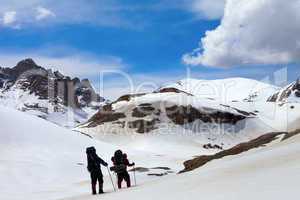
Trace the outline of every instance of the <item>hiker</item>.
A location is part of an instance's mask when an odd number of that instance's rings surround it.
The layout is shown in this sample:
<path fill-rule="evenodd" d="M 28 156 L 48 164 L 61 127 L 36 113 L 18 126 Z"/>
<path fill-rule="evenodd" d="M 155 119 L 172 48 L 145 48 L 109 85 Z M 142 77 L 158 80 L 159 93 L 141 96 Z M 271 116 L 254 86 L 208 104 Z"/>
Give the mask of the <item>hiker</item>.
<path fill-rule="evenodd" d="M 130 164 L 126 154 L 121 151 L 122 150 L 117 150 L 114 155 L 111 159 L 113 163 L 114 167 L 113 167 L 110 169 L 116 173 L 117 173 L 118 184 L 118 188 L 121 189 L 123 180 L 125 180 L 127 185 L 127 187 L 131 187 L 131 183 L 130 176 L 127 170 L 127 166 L 132 167 L 130 166 L 135 166 L 135 162 Z"/>
<path fill-rule="evenodd" d="M 101 165 L 102 165 L 106 167 L 109 165 L 97 155 L 95 147 L 88 147 L 86 150 L 88 164 L 87 168 L 91 175 L 92 194 L 95 195 L 97 194 L 96 187 L 98 181 L 99 187 L 99 194 L 105 193 L 103 191 L 103 175 L 101 169 Z"/>

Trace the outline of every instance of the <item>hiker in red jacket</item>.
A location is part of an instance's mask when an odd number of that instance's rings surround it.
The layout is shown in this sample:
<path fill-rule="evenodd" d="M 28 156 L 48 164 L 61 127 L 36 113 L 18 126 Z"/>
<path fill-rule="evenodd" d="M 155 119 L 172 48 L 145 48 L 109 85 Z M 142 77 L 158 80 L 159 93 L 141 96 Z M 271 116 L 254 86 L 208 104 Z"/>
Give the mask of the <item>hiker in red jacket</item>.
<path fill-rule="evenodd" d="M 127 187 L 131 187 L 131 183 L 130 176 L 127 170 L 127 166 L 131 166 L 130 167 L 135 165 L 135 163 L 130 163 L 127 157 L 127 154 L 122 154 L 124 153 L 120 150 L 119 150 L 115 152 L 115 153 L 111 160 L 112 160 L 114 167 L 112 167 L 112 171 L 116 172 L 117 174 L 118 184 L 118 188 L 121 189 L 123 180 L 125 180 L 127 185 Z"/>

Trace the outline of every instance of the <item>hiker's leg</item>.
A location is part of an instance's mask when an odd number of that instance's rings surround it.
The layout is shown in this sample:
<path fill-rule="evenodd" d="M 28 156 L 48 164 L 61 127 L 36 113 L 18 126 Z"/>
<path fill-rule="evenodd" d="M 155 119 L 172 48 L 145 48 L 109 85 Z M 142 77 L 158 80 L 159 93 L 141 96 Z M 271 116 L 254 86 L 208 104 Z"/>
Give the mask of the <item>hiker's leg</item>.
<path fill-rule="evenodd" d="M 126 175 L 125 173 L 124 177 L 127 184 L 127 187 L 131 187 L 131 183 L 130 176 L 128 172 L 126 172 Z"/>
<path fill-rule="evenodd" d="M 123 178 L 123 174 L 117 174 L 118 180 L 118 188 L 121 189 L 122 185 Z"/>
<path fill-rule="evenodd" d="M 97 181 L 97 177 L 95 173 L 91 173 L 91 179 L 92 193 L 94 196 L 96 193 L 96 187 Z"/>
<path fill-rule="evenodd" d="M 100 173 L 98 177 L 99 189 L 99 194 L 105 193 L 103 191 L 103 186 L 104 180 L 103 182 L 103 177 L 102 172 L 101 175 Z"/>

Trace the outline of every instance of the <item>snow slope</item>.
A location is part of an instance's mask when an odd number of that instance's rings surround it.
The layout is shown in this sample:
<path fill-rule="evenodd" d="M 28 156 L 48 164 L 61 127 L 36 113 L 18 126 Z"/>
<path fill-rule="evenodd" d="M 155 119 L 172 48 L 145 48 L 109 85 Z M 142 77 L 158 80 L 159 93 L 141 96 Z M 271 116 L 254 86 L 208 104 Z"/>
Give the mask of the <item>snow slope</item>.
<path fill-rule="evenodd" d="M 84 122 L 88 119 L 94 114 L 96 113 L 96 110 L 93 110 L 87 107 L 81 109 L 77 109 L 60 105 L 59 106 L 51 104 L 47 99 L 40 99 L 39 96 L 30 93 L 30 91 L 25 91 L 16 87 L 14 87 L 9 90 L 4 92 L 0 88 L 0 105 L 23 111 L 27 113 L 41 118 L 64 127 L 72 128 L 79 124 Z M 53 111 L 57 109 L 60 111 Z"/>
<path fill-rule="evenodd" d="M 107 160 L 117 147 L 98 141 L 93 140 L 81 134 L 72 132 L 41 119 L 24 113 L 6 108 L 0 106 L 0 119 L 1 123 L 0 130 L 0 174 L 1 178 L 0 185 L 0 199 L 11 200 L 31 199 L 56 200 L 91 200 L 100 198 L 105 200 L 128 199 L 174 199 L 197 199 L 201 198 L 213 200 L 230 199 L 243 199 L 247 200 L 260 199 L 280 200 L 287 197 L 293 198 L 299 195 L 298 185 L 300 178 L 300 160 L 298 159 L 300 151 L 300 136 L 295 136 L 281 143 L 275 142 L 267 147 L 249 151 L 240 155 L 228 157 L 209 163 L 203 167 L 189 173 L 178 175 L 174 174 L 163 178 L 151 178 L 142 173 L 137 173 L 138 186 L 113 193 L 108 176 L 105 176 L 105 188 L 106 194 L 94 197 L 90 195 L 89 178 L 85 168 L 85 146 L 95 145 L 100 155 Z M 152 166 L 179 165 L 183 161 L 175 156 L 172 158 L 161 155 L 155 156 L 149 153 L 129 150 L 130 155 L 142 166 Z M 160 143 L 160 149 L 164 150 L 164 143 Z M 175 149 L 175 153 L 182 149 Z"/>
<path fill-rule="evenodd" d="M 26 196 L 26 199 L 46 199 L 51 199 L 61 192 L 68 193 L 72 193 L 66 186 L 71 183 L 80 182 L 87 175 L 81 163 L 85 164 L 85 147 L 95 145 L 100 153 L 105 159 L 109 158 L 109 154 L 114 150 L 113 146 L 100 142 L 96 142 L 85 136 L 78 133 L 72 132 L 57 126 L 39 118 L 24 114 L 18 111 L 0 107 L 0 119 L 1 123 L 0 130 L 0 172 L 1 176 L 0 189 L 1 187 L 0 199 L 22 199 Z"/>
<path fill-rule="evenodd" d="M 247 118 L 244 132 L 237 132 L 229 137 L 209 138 L 205 135 L 197 135 L 188 127 L 180 127 L 176 125 L 161 127 L 152 131 L 150 135 L 117 135 L 100 132 L 96 129 L 90 129 L 92 135 L 97 137 L 97 141 L 77 132 L 73 132 L 41 119 L 21 112 L 0 106 L 0 178 L 0 199 L 15 200 L 23 199 L 50 200 L 62 199 L 66 200 L 121 199 L 197 199 L 201 198 L 213 200 L 230 199 L 244 199 L 248 200 L 261 199 L 280 200 L 287 197 L 292 198 L 299 195 L 298 188 L 300 164 L 299 158 L 300 135 L 280 143 L 274 143 L 266 148 L 256 149 L 243 154 L 214 161 L 195 171 L 180 175 L 170 174 L 164 178 L 150 177 L 145 173 L 137 173 L 138 187 L 112 193 L 112 188 L 105 170 L 105 190 L 108 194 L 94 197 L 90 196 L 89 175 L 86 170 L 85 147 L 94 145 L 103 159 L 108 160 L 115 150 L 119 148 L 125 149 L 129 153 L 129 157 L 142 167 L 169 167 L 175 172 L 182 169 L 182 162 L 196 155 L 215 153 L 216 149 L 204 150 L 202 145 L 208 142 L 215 143 L 224 143 L 225 148 L 242 141 L 250 139 L 271 130 L 292 130 L 300 127 L 299 108 L 298 103 L 266 103 L 259 100 L 251 102 L 243 101 L 244 95 L 236 96 L 230 104 L 231 108 L 219 104 L 220 100 L 208 99 L 204 97 L 193 97 L 180 93 L 154 93 L 135 98 L 131 101 L 119 101 L 113 105 L 113 109 L 118 110 L 134 106 L 134 101 L 138 104 L 160 102 L 163 96 L 170 101 L 171 105 L 186 105 L 185 102 L 191 102 L 195 107 L 209 111 L 213 109 L 238 114 L 237 108 L 251 112 L 257 111 L 255 117 Z M 164 171 L 151 169 L 151 172 L 160 173 Z M 203 100 L 194 102 L 194 98 Z M 187 135 L 181 135 L 184 130 Z"/>
<path fill-rule="evenodd" d="M 190 79 L 185 79 L 181 80 L 176 83 L 169 85 L 163 88 L 176 88 L 180 90 L 184 91 L 198 97 L 206 98 L 215 100 L 220 102 L 241 101 L 251 98 L 251 100 L 257 100 L 261 101 L 265 100 L 279 88 L 269 84 L 254 80 L 250 79 L 242 78 L 231 78 L 215 80 L 204 80 L 194 79 L 188 78 Z"/>
<path fill-rule="evenodd" d="M 120 148 L 128 153 L 129 159 L 136 162 L 139 167 L 145 167 L 149 168 L 158 167 L 170 167 L 172 171 L 179 171 L 185 158 L 176 157 L 175 153 L 173 157 L 167 157 L 164 155 L 158 155 L 145 151 L 136 151 L 131 149 L 130 146 L 117 146 L 92 139 L 79 133 L 61 127 L 37 117 L 15 110 L 0 106 L 0 120 L 1 124 L 0 129 L 0 175 L 1 179 L 0 184 L 0 199 L 11 200 L 21 200 L 25 199 L 36 200 L 51 200 L 75 195 L 90 194 L 90 184 L 89 175 L 86 169 L 86 161 L 85 148 L 89 146 L 95 146 L 99 155 L 104 159 L 109 162 L 115 150 Z M 160 177 L 152 177 L 147 175 L 147 173 L 137 173 L 138 183 L 142 183 L 155 180 Z M 112 191 L 112 186 L 106 169 L 102 169 L 105 176 L 105 191 Z M 162 173 L 166 170 L 154 169 L 149 169 L 149 173 Z"/>
<path fill-rule="evenodd" d="M 155 181 L 151 183 L 127 190 L 116 193 L 103 195 L 101 199 L 105 200 L 128 199 L 161 200 L 170 199 L 174 200 L 191 199 L 198 199 L 221 200 L 227 199 L 234 200 L 238 200 L 242 199 L 247 200 L 262 199 L 269 200 L 296 199 L 300 194 L 299 188 L 300 172 L 299 174 L 300 166 L 299 154 L 300 152 L 300 136 L 298 135 L 283 142 L 274 144 L 266 148 L 262 148 L 254 150 L 235 156 L 231 156 L 220 160 L 214 161 L 195 171 L 188 173 L 179 175 L 175 177 L 169 177 L 159 182 Z M 100 198 L 83 195 L 65 199 L 63 200 L 92 200 Z"/>

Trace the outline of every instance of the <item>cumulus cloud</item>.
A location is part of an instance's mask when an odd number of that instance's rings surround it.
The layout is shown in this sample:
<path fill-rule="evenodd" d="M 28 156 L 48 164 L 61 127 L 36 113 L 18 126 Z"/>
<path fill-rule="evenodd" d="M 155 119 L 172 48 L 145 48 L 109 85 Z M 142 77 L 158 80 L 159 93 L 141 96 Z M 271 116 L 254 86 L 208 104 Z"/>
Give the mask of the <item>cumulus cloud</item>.
<path fill-rule="evenodd" d="M 37 13 L 36 18 L 36 20 L 40 20 L 50 17 L 55 17 L 56 15 L 50 10 L 46 8 L 40 6 L 36 8 Z"/>
<path fill-rule="evenodd" d="M 217 19 L 221 19 L 224 13 L 225 0 L 192 0 L 189 5 L 190 10 L 194 12 L 196 15 L 202 17 L 200 18 L 212 19 L 210 20 Z"/>
<path fill-rule="evenodd" d="M 13 25 L 16 22 L 17 18 L 17 12 L 15 11 L 8 11 L 3 13 L 2 23 L 7 26 Z"/>
<path fill-rule="evenodd" d="M 92 76 L 98 76 L 102 71 L 107 70 L 119 70 L 127 66 L 121 58 L 112 56 L 97 56 L 89 54 L 83 53 L 78 52 L 74 54 L 59 56 L 53 56 L 41 53 L 33 52 L 29 53 L 1 53 L 0 58 L 1 62 L 0 65 L 3 67 L 12 67 L 16 65 L 20 61 L 26 58 L 31 58 L 39 65 L 49 69 L 58 70 L 66 75 L 74 77 L 79 77 L 84 78 Z"/>
<path fill-rule="evenodd" d="M 183 56 L 183 61 L 188 64 L 221 67 L 225 67 L 260 64 L 281 64 L 295 62 L 299 61 L 300 55 L 300 11 L 300 0 L 291 0 L 287 1 L 277 0 L 227 0 L 226 3 L 224 15 L 219 26 L 215 30 L 207 31 L 205 36 L 201 39 L 199 47 L 192 52 Z"/>

